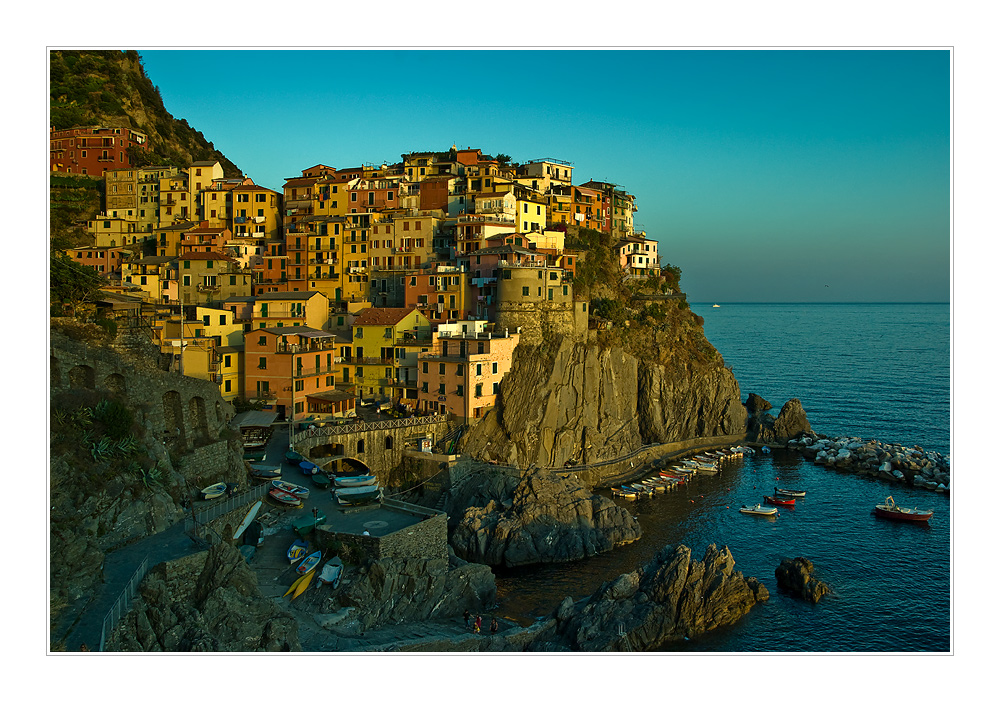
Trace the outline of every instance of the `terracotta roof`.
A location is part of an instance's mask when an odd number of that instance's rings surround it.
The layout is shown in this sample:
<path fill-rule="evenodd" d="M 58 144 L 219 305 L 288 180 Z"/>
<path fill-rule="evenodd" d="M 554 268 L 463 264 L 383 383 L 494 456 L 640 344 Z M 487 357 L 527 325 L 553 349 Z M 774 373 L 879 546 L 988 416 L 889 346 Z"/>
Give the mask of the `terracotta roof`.
<path fill-rule="evenodd" d="M 377 325 L 381 326 L 394 325 L 398 323 L 412 312 L 414 308 L 382 308 L 370 307 L 364 309 L 356 318 L 353 326 Z"/>
<path fill-rule="evenodd" d="M 277 292 L 265 293 L 257 296 L 257 299 L 262 300 L 302 299 L 306 298 L 310 298 L 315 295 L 323 294 L 317 291 L 294 292 Z"/>
<path fill-rule="evenodd" d="M 316 177 L 294 177 L 286 180 L 283 187 L 293 187 L 301 185 L 310 185 L 316 182 L 319 179 Z"/>

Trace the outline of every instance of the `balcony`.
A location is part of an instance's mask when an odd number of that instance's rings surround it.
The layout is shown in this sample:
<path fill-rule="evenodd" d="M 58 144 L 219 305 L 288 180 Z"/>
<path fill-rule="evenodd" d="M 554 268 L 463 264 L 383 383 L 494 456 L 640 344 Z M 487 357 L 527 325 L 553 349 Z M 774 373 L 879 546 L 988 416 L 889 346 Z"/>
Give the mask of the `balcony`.
<path fill-rule="evenodd" d="M 294 378 L 304 378 L 324 374 L 339 372 L 342 369 L 332 364 L 329 365 L 310 368 L 296 368 L 294 372 Z M 340 362 L 339 357 L 336 361 Z"/>
<path fill-rule="evenodd" d="M 392 358 L 385 359 L 373 357 L 356 357 L 353 361 L 354 364 L 367 365 L 376 365 L 389 366 L 394 365 L 396 359 Z"/>

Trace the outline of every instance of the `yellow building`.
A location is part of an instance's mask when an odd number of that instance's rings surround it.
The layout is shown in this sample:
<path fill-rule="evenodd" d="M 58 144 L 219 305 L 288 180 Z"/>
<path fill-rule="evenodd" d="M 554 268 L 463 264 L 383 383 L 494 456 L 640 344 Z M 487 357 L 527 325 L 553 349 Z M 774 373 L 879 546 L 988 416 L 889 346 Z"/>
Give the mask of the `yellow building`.
<path fill-rule="evenodd" d="M 329 302 L 325 295 L 312 291 L 304 292 L 277 292 L 261 294 L 255 297 L 251 321 L 251 328 L 256 329 L 304 326 L 317 330 L 329 330 Z"/>
<path fill-rule="evenodd" d="M 165 304 L 178 303 L 178 286 L 176 257 L 170 256 L 156 256 L 143 258 L 123 263 L 122 276 L 123 284 L 134 287 L 139 289 L 144 297 L 153 302 Z"/>
<path fill-rule="evenodd" d="M 538 232 L 545 229 L 548 216 L 548 208 L 545 199 L 541 196 L 519 187 L 516 191 L 516 231 L 521 233 Z"/>
<path fill-rule="evenodd" d="M 231 214 L 232 219 L 228 225 L 237 237 L 249 237 L 263 239 L 278 235 L 281 231 L 280 194 L 275 191 L 256 185 L 248 178 L 231 190 L 232 203 Z"/>
<path fill-rule="evenodd" d="M 430 323 L 417 309 L 403 308 L 367 308 L 360 313 L 355 320 L 352 330 L 354 353 L 352 361 L 354 378 L 358 396 L 400 400 L 411 399 L 416 403 L 416 364 L 419 353 L 430 349 L 431 328 Z"/>
<path fill-rule="evenodd" d="M 202 191 L 208 189 L 215 180 L 220 180 L 224 178 L 223 168 L 218 161 L 198 161 L 192 163 L 188 171 L 189 194 L 196 200 L 199 198 L 193 197 Z"/>
<path fill-rule="evenodd" d="M 178 258 L 180 289 L 180 301 L 184 304 L 193 304 L 210 302 L 214 300 L 224 300 L 230 297 L 248 296 L 251 291 L 251 276 L 248 270 L 241 268 L 230 259 L 220 253 L 210 252 L 185 253 Z"/>
<path fill-rule="evenodd" d="M 188 175 L 186 171 L 182 171 L 176 174 L 160 178 L 158 188 L 159 188 L 158 219 L 161 228 L 179 221 L 192 220 L 196 217 L 197 203 L 190 195 Z"/>

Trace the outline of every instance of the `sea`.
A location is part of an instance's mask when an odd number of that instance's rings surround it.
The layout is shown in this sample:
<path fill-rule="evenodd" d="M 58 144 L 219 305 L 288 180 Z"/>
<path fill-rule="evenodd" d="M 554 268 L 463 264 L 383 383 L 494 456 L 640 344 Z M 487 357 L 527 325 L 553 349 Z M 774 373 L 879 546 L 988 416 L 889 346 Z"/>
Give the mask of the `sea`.
<path fill-rule="evenodd" d="M 882 653 L 951 652 L 953 637 L 951 497 L 815 465 L 794 451 L 779 450 L 728 463 L 718 475 L 700 475 L 689 485 L 647 501 L 618 502 L 636 515 L 644 531 L 641 540 L 583 561 L 497 570 L 498 613 L 526 625 L 551 613 L 565 597 L 583 598 L 619 574 L 639 568 L 664 547 L 683 544 L 700 560 L 709 544 L 730 548 L 736 569 L 763 582 L 771 598 L 753 607 L 738 623 L 690 640 L 667 644 L 660 651 L 670 653 Z M 775 416 L 787 399 L 799 398 L 814 431 L 832 437 L 855 437 L 920 447 L 951 455 L 950 304 L 837 304 L 691 303 L 691 310 L 704 318 L 704 332 L 737 377 L 743 402 L 752 391 L 772 404 Z M 813 576 L 826 582 L 832 591 L 817 604 L 803 602 L 778 589 L 774 573 L 782 558 L 802 556 L 814 562 Z M 805 490 L 807 495 L 772 519 L 740 514 L 739 506 L 759 503 L 776 486 Z M 934 515 L 927 525 L 899 523 L 874 518 L 872 508 L 891 494 L 899 505 L 934 509 Z"/>

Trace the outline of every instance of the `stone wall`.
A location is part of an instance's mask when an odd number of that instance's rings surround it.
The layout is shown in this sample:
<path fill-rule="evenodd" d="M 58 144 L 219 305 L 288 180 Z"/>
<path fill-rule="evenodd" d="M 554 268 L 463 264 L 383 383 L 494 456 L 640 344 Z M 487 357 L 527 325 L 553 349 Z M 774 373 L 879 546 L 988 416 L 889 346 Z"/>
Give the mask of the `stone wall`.
<path fill-rule="evenodd" d="M 507 331 L 514 334 L 520 329 L 521 343 L 532 345 L 540 344 L 556 335 L 561 335 L 574 340 L 583 341 L 587 339 L 587 302 L 551 302 L 497 302 L 495 329 L 498 334 Z"/>
<path fill-rule="evenodd" d="M 374 536 L 345 532 L 338 532 L 326 525 L 318 526 L 315 533 L 318 547 L 322 549 L 330 549 L 337 540 L 354 551 L 364 553 L 369 560 L 378 560 L 384 558 L 397 558 L 447 559 L 447 515 L 442 512 L 387 499 L 379 509 L 384 510 L 404 511 L 422 518 L 420 522 L 383 536 Z"/>
<path fill-rule="evenodd" d="M 233 407 L 222 397 L 218 386 L 211 382 L 162 371 L 157 367 L 156 358 L 147 353 L 125 354 L 110 348 L 89 346 L 53 331 L 50 340 L 50 393 L 75 389 L 88 389 L 114 393 L 133 411 L 141 424 L 150 426 L 155 434 L 172 452 L 186 453 L 195 448 L 216 442 L 234 415 Z"/>

